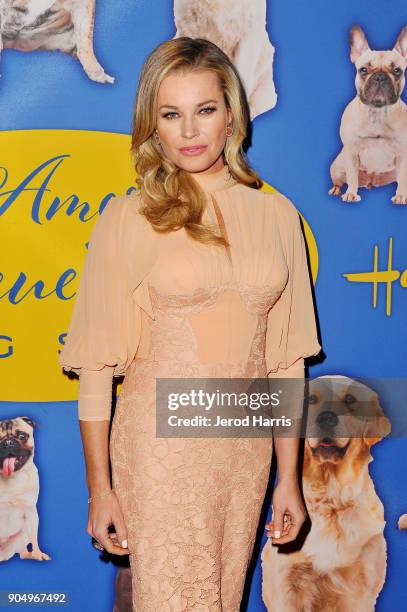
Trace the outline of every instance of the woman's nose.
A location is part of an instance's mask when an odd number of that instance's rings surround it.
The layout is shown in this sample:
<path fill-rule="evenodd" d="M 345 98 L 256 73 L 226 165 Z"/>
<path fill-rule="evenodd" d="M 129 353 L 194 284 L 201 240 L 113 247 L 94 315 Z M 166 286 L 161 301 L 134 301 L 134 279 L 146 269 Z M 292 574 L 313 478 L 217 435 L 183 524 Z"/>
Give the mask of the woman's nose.
<path fill-rule="evenodd" d="M 198 128 L 196 124 L 195 118 L 191 118 L 185 117 L 182 122 L 182 136 L 186 138 L 191 138 L 197 135 L 198 133 Z"/>

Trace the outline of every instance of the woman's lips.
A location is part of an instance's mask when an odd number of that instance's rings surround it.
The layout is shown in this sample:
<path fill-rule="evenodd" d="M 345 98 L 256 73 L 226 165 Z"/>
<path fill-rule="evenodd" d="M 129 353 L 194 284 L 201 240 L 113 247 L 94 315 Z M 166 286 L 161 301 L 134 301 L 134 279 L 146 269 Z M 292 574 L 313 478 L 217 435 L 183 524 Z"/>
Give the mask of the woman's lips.
<path fill-rule="evenodd" d="M 202 152 L 207 148 L 207 145 L 198 145 L 200 146 L 184 147 L 179 149 L 182 154 L 190 156 L 191 155 L 198 155 Z"/>

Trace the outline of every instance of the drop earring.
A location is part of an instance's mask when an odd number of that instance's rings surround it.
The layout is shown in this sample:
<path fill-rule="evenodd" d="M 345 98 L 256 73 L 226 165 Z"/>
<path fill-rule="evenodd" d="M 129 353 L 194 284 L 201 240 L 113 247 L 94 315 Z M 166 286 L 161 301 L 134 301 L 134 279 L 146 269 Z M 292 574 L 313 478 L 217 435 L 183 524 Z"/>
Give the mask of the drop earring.
<path fill-rule="evenodd" d="M 229 137 L 233 134 L 233 130 L 232 126 L 228 125 L 230 126 L 227 126 L 226 131 L 226 136 Z"/>

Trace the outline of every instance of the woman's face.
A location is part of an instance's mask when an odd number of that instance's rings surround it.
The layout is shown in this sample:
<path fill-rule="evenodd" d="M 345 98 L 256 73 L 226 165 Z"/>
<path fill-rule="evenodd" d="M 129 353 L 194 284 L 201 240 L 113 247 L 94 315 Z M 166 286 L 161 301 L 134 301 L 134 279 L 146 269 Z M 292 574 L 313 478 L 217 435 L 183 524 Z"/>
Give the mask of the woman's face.
<path fill-rule="evenodd" d="M 189 172 L 211 173 L 221 169 L 224 165 L 222 154 L 226 143 L 226 127 L 232 123 L 232 116 L 225 104 L 223 92 L 220 88 L 217 75 L 210 70 L 169 75 L 161 83 L 158 93 L 158 111 L 156 129 L 164 155 L 168 158 L 177 166 Z"/>

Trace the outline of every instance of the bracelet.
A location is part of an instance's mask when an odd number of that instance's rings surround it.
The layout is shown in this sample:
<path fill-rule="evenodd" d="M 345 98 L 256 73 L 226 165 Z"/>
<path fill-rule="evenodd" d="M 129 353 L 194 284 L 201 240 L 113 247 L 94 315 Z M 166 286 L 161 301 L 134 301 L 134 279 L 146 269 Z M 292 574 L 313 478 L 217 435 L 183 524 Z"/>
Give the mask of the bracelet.
<path fill-rule="evenodd" d="M 95 499 L 104 497 L 112 493 L 113 491 L 111 488 L 110 490 L 104 493 L 90 497 L 88 499 L 88 504 Z"/>

